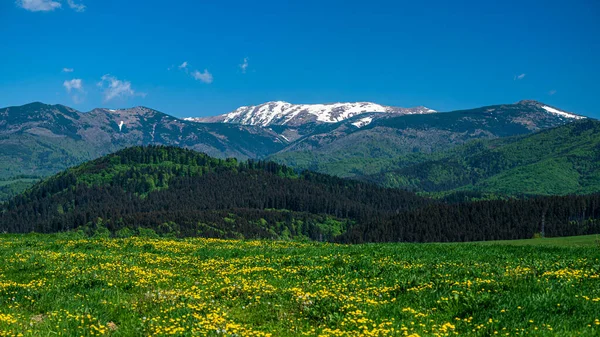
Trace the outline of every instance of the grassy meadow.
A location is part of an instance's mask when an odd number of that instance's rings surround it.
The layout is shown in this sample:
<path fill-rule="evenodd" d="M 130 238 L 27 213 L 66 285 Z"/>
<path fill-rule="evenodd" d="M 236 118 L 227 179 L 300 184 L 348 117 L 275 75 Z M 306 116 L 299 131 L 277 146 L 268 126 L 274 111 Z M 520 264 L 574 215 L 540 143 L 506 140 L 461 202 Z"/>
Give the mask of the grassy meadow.
<path fill-rule="evenodd" d="M 397 336 L 523 336 L 600 336 L 600 253 L 595 237 L 533 240 L 534 244 L 508 245 L 503 242 L 492 244 L 370 244 L 353 246 L 285 241 L 242 241 L 207 239 L 85 238 L 72 234 L 32 235 L 0 235 L 0 336 Z"/>

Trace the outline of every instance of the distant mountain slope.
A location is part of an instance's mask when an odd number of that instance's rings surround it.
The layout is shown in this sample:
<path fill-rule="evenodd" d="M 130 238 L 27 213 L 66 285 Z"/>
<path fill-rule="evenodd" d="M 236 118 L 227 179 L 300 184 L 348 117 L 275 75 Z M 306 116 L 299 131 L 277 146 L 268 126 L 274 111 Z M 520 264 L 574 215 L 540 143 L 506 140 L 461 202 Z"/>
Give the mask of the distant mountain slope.
<path fill-rule="evenodd" d="M 268 158 L 293 167 L 346 177 L 375 174 L 384 171 L 393 170 L 429 159 L 432 153 L 443 151 L 476 139 L 492 139 L 532 133 L 539 130 L 563 125 L 585 117 L 565 112 L 536 101 L 522 101 L 515 104 L 497 105 L 453 112 L 380 118 L 375 118 L 367 124 L 361 124 L 366 115 L 357 116 L 341 123 L 317 127 L 311 134 L 292 143 L 277 153 Z"/>
<path fill-rule="evenodd" d="M 152 228 L 161 231 L 174 230 L 180 234 L 224 237 L 273 238 L 291 236 L 303 236 L 315 239 L 330 239 L 347 228 L 351 219 L 357 220 L 371 217 L 380 212 L 397 212 L 426 204 L 428 201 L 411 193 L 309 172 L 297 173 L 291 169 L 269 162 L 239 162 L 234 159 L 222 160 L 182 148 L 153 146 L 128 148 L 67 170 L 36 185 L 23 194 L 0 206 L 0 232 L 53 232 L 88 226 L 106 225 L 110 230 L 117 231 L 127 226 Z"/>
<path fill-rule="evenodd" d="M 230 123 L 246 125 L 256 125 L 265 126 L 278 125 L 299 126 L 308 123 L 334 123 L 339 122 L 360 114 L 371 112 L 399 115 L 420 114 L 424 114 L 435 113 L 436 111 L 425 107 L 403 108 L 397 107 L 385 106 L 369 102 L 340 103 L 322 104 L 294 104 L 278 101 L 274 101 L 255 106 L 247 106 L 241 107 L 232 112 L 218 116 L 210 117 L 185 118 L 186 120 L 198 122 L 215 122 Z"/>
<path fill-rule="evenodd" d="M 600 121 L 588 119 L 551 129 L 541 131 L 530 135 L 472 143 L 455 148 L 445 154 L 437 154 L 442 158 L 422 162 L 393 171 L 377 174 L 366 179 L 388 187 L 397 187 L 429 192 L 470 191 L 511 195 L 527 194 L 552 195 L 600 193 Z"/>
<path fill-rule="evenodd" d="M 55 173 L 63 169 L 128 146 L 153 144 L 172 145 L 190 148 L 219 157 L 253 158 L 264 156 L 282 148 L 287 141 L 272 131 L 258 127 L 226 124 L 201 124 L 184 121 L 149 108 L 141 107 L 115 110 L 97 109 L 85 113 L 60 105 L 48 105 L 40 103 L 33 103 L 28 105 L 0 109 L 0 179 L 20 175 L 31 175 L 44 176 Z"/>

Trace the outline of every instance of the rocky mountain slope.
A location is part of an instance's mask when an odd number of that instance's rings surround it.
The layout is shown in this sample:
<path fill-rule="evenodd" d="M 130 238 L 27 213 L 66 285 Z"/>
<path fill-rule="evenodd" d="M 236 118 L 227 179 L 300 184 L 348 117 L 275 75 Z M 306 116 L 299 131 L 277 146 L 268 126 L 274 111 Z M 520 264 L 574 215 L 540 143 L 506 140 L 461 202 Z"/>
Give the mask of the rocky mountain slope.
<path fill-rule="evenodd" d="M 55 173 L 65 168 L 129 146 L 155 144 L 186 147 L 218 157 L 254 158 L 264 156 L 280 149 L 285 145 L 286 141 L 271 130 L 258 127 L 227 124 L 201 124 L 184 121 L 152 109 L 141 107 L 120 110 L 96 109 L 89 112 L 80 112 L 62 105 L 48 105 L 41 103 L 32 103 L 27 105 L 0 109 L 0 179 L 23 174 L 43 176 Z"/>
<path fill-rule="evenodd" d="M 492 139 L 532 133 L 539 130 L 555 127 L 585 118 L 536 101 L 521 101 L 517 103 L 482 107 L 474 109 L 442 113 L 375 118 L 368 123 L 364 121 L 371 116 L 365 113 L 340 123 L 324 125 L 315 128 L 312 133 L 293 142 L 269 158 L 278 162 L 294 167 L 347 177 L 374 174 L 403 167 L 407 155 L 415 161 L 425 160 L 432 153 L 448 150 L 453 147 L 477 139 Z"/>
<path fill-rule="evenodd" d="M 424 107 L 404 108 L 380 105 L 375 103 L 367 102 L 340 103 L 322 104 L 295 104 L 279 101 L 275 101 L 253 106 L 244 106 L 239 108 L 232 112 L 218 116 L 211 117 L 185 118 L 186 120 L 198 122 L 229 123 L 248 125 L 259 125 L 264 127 L 275 125 L 285 125 L 295 127 L 308 123 L 336 123 L 367 112 L 397 115 L 426 114 L 433 113 L 437 111 Z"/>

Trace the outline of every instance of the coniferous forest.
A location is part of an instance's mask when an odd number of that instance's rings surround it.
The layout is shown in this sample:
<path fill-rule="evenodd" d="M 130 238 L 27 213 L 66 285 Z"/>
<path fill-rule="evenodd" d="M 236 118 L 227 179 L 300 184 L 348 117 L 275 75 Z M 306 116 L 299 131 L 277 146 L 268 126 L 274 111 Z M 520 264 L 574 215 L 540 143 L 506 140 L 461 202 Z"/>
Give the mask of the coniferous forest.
<path fill-rule="evenodd" d="M 100 229 L 119 235 L 138 230 L 150 230 L 162 235 L 231 238 L 301 238 L 349 243 L 374 242 L 452 242 L 530 238 L 535 235 L 560 236 L 600 233 L 600 195 L 536 197 L 531 198 L 449 203 L 421 197 L 408 191 L 384 188 L 369 184 L 306 171 L 298 172 L 285 166 L 265 161 L 238 161 L 234 159 L 218 159 L 193 151 L 174 147 L 151 146 L 129 148 L 70 169 L 40 183 L 2 205 L 0 227 L 2 231 L 24 233 L 32 231 L 46 233 L 76 230 L 92 233 Z"/>

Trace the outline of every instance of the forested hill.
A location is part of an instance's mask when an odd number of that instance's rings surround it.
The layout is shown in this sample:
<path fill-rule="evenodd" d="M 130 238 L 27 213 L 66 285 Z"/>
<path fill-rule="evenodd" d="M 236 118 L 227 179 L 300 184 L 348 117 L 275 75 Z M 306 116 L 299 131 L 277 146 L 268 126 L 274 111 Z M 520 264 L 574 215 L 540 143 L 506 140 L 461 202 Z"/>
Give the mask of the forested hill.
<path fill-rule="evenodd" d="M 80 230 L 90 235 L 104 232 L 119 236 L 150 231 L 163 235 L 238 238 L 307 239 L 349 242 L 407 241 L 414 242 L 437 241 L 462 241 L 529 238 L 542 231 L 551 236 L 600 233 L 600 195 L 552 197 L 540 197 L 523 200 L 502 200 L 449 204 L 420 197 L 413 193 L 306 171 L 301 173 L 279 164 L 261 161 L 238 161 L 234 159 L 217 159 L 195 151 L 172 147 L 152 146 L 128 148 L 70 169 L 39 183 L 24 193 L 1 205 L 0 232 L 53 232 Z"/>
<path fill-rule="evenodd" d="M 530 135 L 475 142 L 454 148 L 446 153 L 439 153 L 434 158 L 396 170 L 370 176 L 366 179 L 385 186 L 411 190 L 432 192 L 470 191 L 506 195 L 552 195 L 585 194 L 600 192 L 600 121 L 590 119 L 586 119 L 558 127 L 544 130 Z"/>
<path fill-rule="evenodd" d="M 225 237 L 267 238 L 288 237 L 307 237 L 315 239 L 330 239 L 346 230 L 351 221 L 361 221 L 380 213 L 402 212 L 430 202 L 409 192 L 378 187 L 373 185 L 310 172 L 297 173 L 290 168 L 270 162 L 256 161 L 239 162 L 234 159 L 217 159 L 194 151 L 173 147 L 151 146 L 128 148 L 67 170 L 40 183 L 4 204 L 0 218 L 0 231 L 19 232 L 55 232 L 79 228 L 92 229 L 102 225 L 114 232 L 128 228 L 151 228 L 164 233 Z"/>

